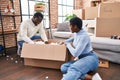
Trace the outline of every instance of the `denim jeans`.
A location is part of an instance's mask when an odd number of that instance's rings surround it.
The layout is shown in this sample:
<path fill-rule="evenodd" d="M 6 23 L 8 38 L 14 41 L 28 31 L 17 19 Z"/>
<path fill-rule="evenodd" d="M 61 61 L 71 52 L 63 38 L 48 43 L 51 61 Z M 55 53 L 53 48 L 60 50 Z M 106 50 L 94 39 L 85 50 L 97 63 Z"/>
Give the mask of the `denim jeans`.
<path fill-rule="evenodd" d="M 84 80 L 85 76 L 88 72 L 96 70 L 98 68 L 99 60 L 95 53 L 93 51 L 91 52 L 86 55 L 82 55 L 78 58 L 80 59 L 76 61 L 71 61 L 64 63 L 61 67 L 61 71 L 64 75 L 65 74 L 61 80 L 79 80 L 77 79 L 82 80 Z"/>
<path fill-rule="evenodd" d="M 40 39 L 41 37 L 37 35 L 36 35 L 32 37 L 31 40 Z M 18 43 L 20 46 L 21 49 L 23 45 L 23 44 L 25 41 L 23 39 L 22 41 L 18 41 Z"/>

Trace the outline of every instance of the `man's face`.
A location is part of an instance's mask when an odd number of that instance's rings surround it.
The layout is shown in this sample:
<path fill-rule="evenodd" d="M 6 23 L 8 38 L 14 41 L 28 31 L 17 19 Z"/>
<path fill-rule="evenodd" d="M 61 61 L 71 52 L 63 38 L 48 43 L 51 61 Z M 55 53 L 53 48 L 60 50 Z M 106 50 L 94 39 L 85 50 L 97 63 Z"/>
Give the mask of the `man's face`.
<path fill-rule="evenodd" d="M 34 20 L 34 24 L 37 26 L 40 22 L 41 24 L 42 18 L 41 17 L 35 17 L 33 18 Z"/>

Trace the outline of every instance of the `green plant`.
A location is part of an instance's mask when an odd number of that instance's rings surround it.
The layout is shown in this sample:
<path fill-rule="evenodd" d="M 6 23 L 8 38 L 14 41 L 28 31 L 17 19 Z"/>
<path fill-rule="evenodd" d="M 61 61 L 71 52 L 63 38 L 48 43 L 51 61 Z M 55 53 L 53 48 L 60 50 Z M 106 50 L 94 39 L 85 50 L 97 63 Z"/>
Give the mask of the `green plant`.
<path fill-rule="evenodd" d="M 36 5 L 45 5 L 45 3 L 41 2 L 37 2 Z"/>
<path fill-rule="evenodd" d="M 66 16 L 65 21 L 68 21 L 73 18 L 77 16 L 74 14 L 68 15 L 70 14 L 66 14 L 65 16 L 65 18 Z"/>

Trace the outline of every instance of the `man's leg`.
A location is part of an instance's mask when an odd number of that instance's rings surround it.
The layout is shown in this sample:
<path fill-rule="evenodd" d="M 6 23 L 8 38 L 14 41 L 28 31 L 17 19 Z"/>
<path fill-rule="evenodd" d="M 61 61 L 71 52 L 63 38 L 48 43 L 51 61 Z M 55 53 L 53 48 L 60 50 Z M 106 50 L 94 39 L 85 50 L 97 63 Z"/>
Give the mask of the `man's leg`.
<path fill-rule="evenodd" d="M 38 35 L 36 35 L 32 37 L 31 40 L 40 39 L 42 38 Z"/>
<path fill-rule="evenodd" d="M 21 54 L 21 50 L 24 42 L 22 39 L 22 41 L 18 41 L 18 47 L 17 54 L 20 55 Z"/>
<path fill-rule="evenodd" d="M 18 45 L 19 45 L 21 49 L 23 45 L 23 43 L 26 41 L 21 40 L 23 41 L 18 41 Z"/>

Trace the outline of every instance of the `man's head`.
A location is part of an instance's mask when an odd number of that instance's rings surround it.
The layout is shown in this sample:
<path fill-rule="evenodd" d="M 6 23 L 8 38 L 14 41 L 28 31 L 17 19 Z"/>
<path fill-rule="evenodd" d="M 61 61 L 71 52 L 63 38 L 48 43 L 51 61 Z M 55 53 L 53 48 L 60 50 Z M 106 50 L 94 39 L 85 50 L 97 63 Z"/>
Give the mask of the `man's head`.
<path fill-rule="evenodd" d="M 43 14 L 39 12 L 36 12 L 33 17 L 32 19 L 33 23 L 37 26 L 40 22 L 41 24 L 41 22 L 43 18 Z"/>
<path fill-rule="evenodd" d="M 76 17 L 75 17 L 71 19 L 70 22 L 71 31 L 74 32 L 79 32 L 82 28 L 82 20 L 80 18 Z"/>

